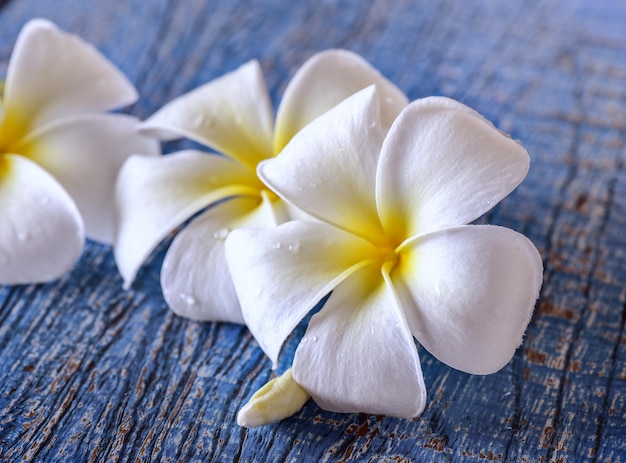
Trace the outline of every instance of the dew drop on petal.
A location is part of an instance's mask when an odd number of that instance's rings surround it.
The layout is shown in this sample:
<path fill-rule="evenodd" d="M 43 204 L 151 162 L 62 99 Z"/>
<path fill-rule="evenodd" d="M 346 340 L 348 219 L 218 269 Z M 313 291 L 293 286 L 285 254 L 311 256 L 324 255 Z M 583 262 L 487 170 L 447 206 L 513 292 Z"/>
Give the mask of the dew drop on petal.
<path fill-rule="evenodd" d="M 369 124 L 369 128 L 375 128 L 377 125 L 376 121 L 371 121 Z"/>
<path fill-rule="evenodd" d="M 22 242 L 25 242 L 30 240 L 31 236 L 30 232 L 27 230 L 22 230 L 24 231 L 19 231 L 17 235 L 18 240 Z"/>
<path fill-rule="evenodd" d="M 219 230 L 218 230 L 213 233 L 213 238 L 217 240 L 225 240 L 227 237 L 229 233 L 229 229 L 227 228 L 223 228 Z"/>
<path fill-rule="evenodd" d="M 312 182 L 309 183 L 311 184 L 309 184 L 311 188 L 316 189 L 318 185 L 316 183 Z"/>
<path fill-rule="evenodd" d="M 292 252 L 297 253 L 298 252 L 300 248 L 300 243 L 298 242 L 293 243 L 288 245 L 288 250 Z"/>
<path fill-rule="evenodd" d="M 47 195 L 42 195 L 39 199 L 39 204 L 43 206 L 44 206 L 50 203 L 51 198 Z"/>
<path fill-rule="evenodd" d="M 196 299 L 191 295 L 184 293 L 180 293 L 180 298 L 186 305 L 191 306 L 195 305 L 196 303 Z"/>
<path fill-rule="evenodd" d="M 274 250 L 275 249 L 280 249 L 282 246 L 283 245 L 279 242 L 277 242 L 272 246 Z"/>
<path fill-rule="evenodd" d="M 384 98 L 385 103 L 389 104 L 393 104 L 394 103 L 394 99 L 388 96 Z"/>
<path fill-rule="evenodd" d="M 442 278 L 435 283 L 435 292 L 437 296 L 441 296 L 448 292 L 448 287 L 446 283 Z"/>

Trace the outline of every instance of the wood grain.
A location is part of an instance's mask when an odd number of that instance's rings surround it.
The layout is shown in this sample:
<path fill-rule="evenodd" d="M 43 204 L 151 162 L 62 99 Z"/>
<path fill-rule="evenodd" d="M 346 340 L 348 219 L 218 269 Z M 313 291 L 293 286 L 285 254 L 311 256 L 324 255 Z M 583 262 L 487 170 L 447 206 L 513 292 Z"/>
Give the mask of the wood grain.
<path fill-rule="evenodd" d="M 131 291 L 123 292 L 110 248 L 90 242 L 73 273 L 48 285 L 0 287 L 0 461 L 78 461 L 101 462 L 191 461 L 454 462 L 461 461 L 592 462 L 626 462 L 626 4 L 616 1 L 440 2 L 401 0 L 292 2 L 129 0 L 120 3 L 101 0 L 15 0 L 0 2 L 0 71 L 4 72 L 18 31 L 29 18 L 43 16 L 92 42 L 127 73 L 143 96 L 128 112 L 144 118 L 175 97 L 256 57 L 261 63 L 275 105 L 289 79 L 304 60 L 316 51 L 338 46 L 359 52 L 413 98 L 443 94 L 472 106 L 524 143 L 533 162 L 527 181 L 479 222 L 504 225 L 524 233 L 540 248 L 545 264 L 545 286 L 523 345 L 506 368 L 491 376 L 472 376 L 450 369 L 420 349 L 429 399 L 424 416 L 411 420 L 361 414 L 343 415 L 325 412 L 310 401 L 297 415 L 274 426 L 246 431 L 235 424 L 236 411 L 270 376 L 270 364 L 245 328 L 228 324 L 191 322 L 172 315 L 161 297 L 158 276 L 166 242 L 143 269 Z"/>

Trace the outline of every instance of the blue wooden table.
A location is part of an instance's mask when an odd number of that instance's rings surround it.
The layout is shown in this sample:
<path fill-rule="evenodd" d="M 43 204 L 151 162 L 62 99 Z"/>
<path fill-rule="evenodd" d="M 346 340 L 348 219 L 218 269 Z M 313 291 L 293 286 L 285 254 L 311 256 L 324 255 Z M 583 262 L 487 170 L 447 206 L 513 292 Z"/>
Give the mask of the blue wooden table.
<path fill-rule="evenodd" d="M 545 264 L 544 286 L 524 343 L 507 366 L 491 376 L 473 376 L 450 369 L 420 349 L 429 399 L 424 415 L 414 421 L 362 414 L 335 414 L 323 411 L 310 400 L 298 414 L 276 425 L 249 430 L 236 426 L 236 411 L 271 377 L 270 363 L 244 326 L 192 322 L 170 313 L 159 288 L 159 269 L 167 243 L 157 250 L 130 290 L 123 292 L 110 247 L 90 242 L 74 270 L 59 281 L 43 285 L 0 287 L 0 461 L 209 461 L 448 462 L 457 461 L 626 462 L 626 3 L 619 1 L 575 1 L 481 2 L 413 0 L 338 1 L 148 0 L 6 0 L 0 3 L 0 70 L 3 74 L 20 27 L 33 16 L 46 17 L 93 43 L 128 75 L 143 97 L 126 111 L 144 119 L 170 100 L 257 57 L 262 64 L 273 101 L 277 103 L 289 78 L 312 53 L 334 46 L 353 50 L 361 54 L 412 98 L 443 94 L 473 107 L 524 143 L 532 158 L 531 169 L 525 183 L 479 222 L 505 225 L 526 234 L 540 250 Z"/>

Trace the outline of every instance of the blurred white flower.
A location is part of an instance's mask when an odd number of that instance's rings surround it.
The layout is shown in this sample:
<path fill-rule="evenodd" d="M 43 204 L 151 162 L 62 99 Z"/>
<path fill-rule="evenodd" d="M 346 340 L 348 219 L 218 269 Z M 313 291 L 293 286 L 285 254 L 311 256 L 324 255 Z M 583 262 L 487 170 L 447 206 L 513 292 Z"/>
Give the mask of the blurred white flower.
<path fill-rule="evenodd" d="M 112 243 L 114 224 L 114 184 L 120 166 L 130 154 L 159 154 L 158 144 L 137 132 L 138 120 L 130 116 L 101 113 L 133 103 L 139 95 L 124 76 L 92 46 L 75 36 L 63 32 L 46 20 L 37 19 L 27 23 L 19 34 L 8 68 L 0 111 L 0 210 L 2 214 L 0 229 L 0 284 L 19 284 L 51 281 L 70 271 L 81 253 L 86 236 L 105 243 Z"/>

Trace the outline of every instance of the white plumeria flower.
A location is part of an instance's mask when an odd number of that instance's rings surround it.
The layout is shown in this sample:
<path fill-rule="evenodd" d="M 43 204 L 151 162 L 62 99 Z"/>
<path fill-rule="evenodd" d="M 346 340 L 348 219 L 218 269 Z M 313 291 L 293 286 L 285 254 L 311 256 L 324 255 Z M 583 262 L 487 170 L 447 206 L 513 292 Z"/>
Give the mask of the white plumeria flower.
<path fill-rule="evenodd" d="M 114 185 L 119 168 L 128 156 L 135 153 L 158 154 L 159 144 L 137 132 L 138 119 L 129 116 L 99 113 L 130 104 L 138 98 L 137 92 L 124 75 L 93 47 L 76 36 L 65 33 L 48 21 L 37 19 L 27 23 L 19 35 L 8 68 L 0 112 L 0 210 L 2 214 L 0 229 L 0 284 L 21 284 L 52 281 L 72 268 L 82 251 L 86 235 L 100 242 L 111 243 L 113 239 L 114 203 Z"/>
<path fill-rule="evenodd" d="M 300 131 L 278 157 L 259 164 L 259 177 L 285 200 L 318 218 L 319 222 L 292 221 L 271 230 L 240 229 L 231 233 L 226 242 L 227 259 L 248 327 L 276 366 L 279 351 L 288 334 L 324 296 L 333 291 L 321 311 L 313 316 L 296 351 L 292 369 L 293 378 L 325 409 L 340 412 L 363 412 L 404 417 L 416 417 L 424 410 L 426 394 L 414 337 L 439 360 L 462 371 L 475 374 L 493 373 L 505 365 L 520 345 L 542 282 L 542 263 L 538 251 L 526 237 L 502 226 L 465 225 L 482 215 L 513 190 L 526 175 L 530 159 L 522 146 L 499 132 L 474 111 L 452 100 L 435 96 L 413 102 L 402 111 L 386 136 L 381 126 L 379 102 L 373 86 L 354 95 Z"/>
<path fill-rule="evenodd" d="M 380 87 L 383 124 L 388 128 L 397 115 L 408 102 L 404 94 L 359 56 L 344 50 L 329 50 L 311 57 L 296 74 L 286 89 L 274 126 L 273 113 L 259 62 L 253 61 L 170 102 L 146 121 L 142 128 L 164 139 L 185 137 L 219 151 L 222 155 L 194 150 L 186 150 L 155 159 L 132 158 L 124 165 L 118 180 L 117 196 L 121 219 L 115 247 L 116 263 L 128 289 L 138 270 L 159 242 L 190 217 L 211 205 L 217 204 L 201 214 L 177 235 L 167 252 L 161 273 L 161 284 L 165 299 L 175 313 L 192 319 L 244 323 L 224 256 L 224 241 L 230 230 L 243 226 L 265 228 L 275 226 L 289 219 L 293 212 L 257 178 L 256 167 L 259 162 L 274 157 L 303 126 L 350 95 L 374 83 Z"/>

